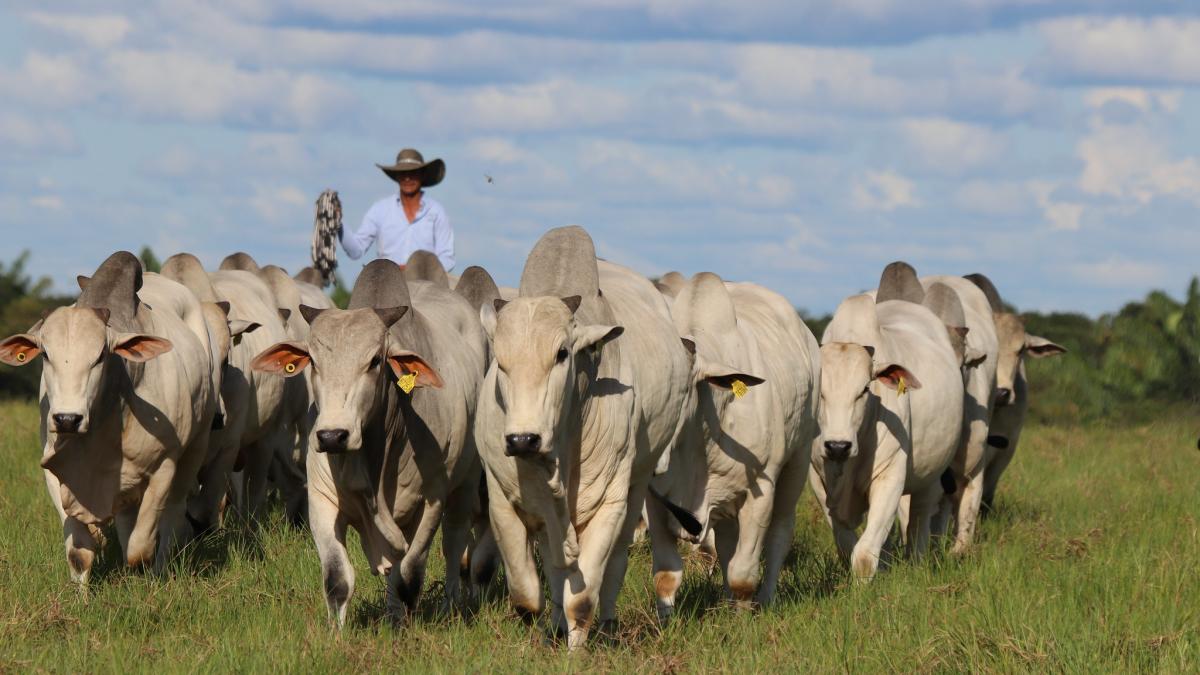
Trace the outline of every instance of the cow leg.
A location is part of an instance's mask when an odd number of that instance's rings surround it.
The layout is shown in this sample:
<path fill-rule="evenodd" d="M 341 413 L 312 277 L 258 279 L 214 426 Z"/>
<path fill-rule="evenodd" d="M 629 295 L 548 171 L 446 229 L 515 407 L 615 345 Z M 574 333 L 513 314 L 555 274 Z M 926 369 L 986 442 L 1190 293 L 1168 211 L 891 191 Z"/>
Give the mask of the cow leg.
<path fill-rule="evenodd" d="M 265 519 L 269 470 L 272 459 L 279 453 L 285 452 L 291 430 L 283 426 L 278 426 L 257 442 L 248 455 L 245 470 L 245 503 L 247 517 L 255 522 L 261 522 Z"/>
<path fill-rule="evenodd" d="M 922 493 L 909 496 L 907 500 L 910 506 L 907 522 L 905 523 L 906 539 L 905 545 L 909 556 L 916 561 L 922 559 L 927 552 L 931 533 L 931 519 L 938 508 L 944 493 L 939 483 L 935 484 Z"/>
<path fill-rule="evenodd" d="M 792 543 L 796 516 L 796 507 L 804 488 L 810 464 L 807 453 L 800 453 L 799 457 L 794 457 L 782 469 L 776 485 L 770 524 L 768 526 L 764 548 L 764 568 L 757 595 L 756 602 L 761 606 L 768 606 L 773 600 L 784 561 Z"/>
<path fill-rule="evenodd" d="M 955 542 L 952 548 L 952 553 L 959 555 L 968 551 L 974 540 L 975 531 L 982 500 L 984 476 L 984 470 L 981 469 L 970 478 L 962 492 L 957 511 L 957 533 Z"/>
<path fill-rule="evenodd" d="M 683 560 L 679 553 L 677 539 L 670 527 L 670 514 L 658 499 L 648 499 L 646 503 L 647 521 L 651 544 L 654 575 L 655 599 L 657 612 L 660 622 L 666 622 L 673 613 L 676 593 L 681 584 L 683 575 Z"/>
<path fill-rule="evenodd" d="M 87 525 L 73 517 L 67 516 L 63 522 L 64 545 L 69 569 L 72 580 L 86 589 L 92 567 L 95 561 L 98 545 Z"/>
<path fill-rule="evenodd" d="M 118 538 L 118 542 L 123 556 L 127 556 L 130 538 L 137 521 L 137 505 L 127 507 L 114 515 L 114 525 Z"/>
<path fill-rule="evenodd" d="M 135 525 L 130 535 L 126 552 L 126 561 L 129 566 L 147 565 L 155 561 L 159 530 L 171 493 L 177 469 L 175 460 L 166 456 L 151 476 L 138 508 L 138 513 Z"/>
<path fill-rule="evenodd" d="M 461 605 L 461 580 L 463 563 L 470 531 L 471 518 L 477 507 L 477 488 L 469 479 L 449 494 L 444 512 L 442 530 L 442 551 L 445 562 L 445 593 L 443 608 L 447 610 L 456 605 Z"/>
<path fill-rule="evenodd" d="M 877 571 L 882 548 L 894 525 L 899 501 L 904 487 L 906 467 L 904 455 L 896 450 L 887 465 L 873 478 L 869 487 L 867 521 L 862 534 L 855 545 L 850 560 L 852 572 L 857 581 L 869 581 Z"/>
<path fill-rule="evenodd" d="M 643 507 L 646 501 L 647 483 L 631 486 L 627 500 L 624 520 L 621 524 L 608 561 L 604 569 L 603 580 L 600 588 L 599 617 L 599 627 L 602 632 L 616 630 L 616 608 L 619 591 L 623 585 L 628 563 L 629 549 L 643 512 Z"/>
<path fill-rule="evenodd" d="M 624 500 L 601 507 L 587 524 L 579 540 L 579 556 L 574 569 L 563 570 L 566 582 L 563 588 L 563 608 L 568 628 L 568 650 L 573 651 L 584 647 L 596 616 L 606 570 L 625 525 L 628 513 L 627 504 Z M 632 535 L 632 525 L 627 529 Z"/>
<path fill-rule="evenodd" d="M 470 577 L 470 597 L 472 602 L 478 602 L 483 596 L 484 589 L 492 582 L 498 563 L 499 551 L 497 545 L 495 534 L 487 520 L 475 522 L 475 537 L 469 553 Z"/>
<path fill-rule="evenodd" d="M 759 480 L 757 489 L 753 488 L 737 513 L 738 529 L 736 545 L 726 567 L 726 579 L 730 597 L 739 610 L 753 609 L 753 598 L 757 590 L 760 577 L 760 562 L 774 499 L 774 491 L 766 480 Z"/>
<path fill-rule="evenodd" d="M 185 542 L 192 536 L 193 530 L 186 516 L 188 495 L 196 482 L 196 477 L 208 451 L 211 430 L 206 423 L 180 455 L 172 480 L 160 524 L 155 565 L 156 572 L 161 574 L 180 543 Z"/>
<path fill-rule="evenodd" d="M 530 622 L 543 611 L 543 598 L 528 532 L 525 525 L 496 483 L 489 477 L 488 481 L 489 493 L 492 497 L 489 501 L 489 516 L 493 533 L 504 565 L 510 603 L 523 620 Z"/>
<path fill-rule="evenodd" d="M 442 503 L 427 501 L 423 507 L 420 519 L 411 537 L 409 547 L 398 564 L 394 565 L 388 575 L 387 596 L 387 607 L 393 621 L 402 624 L 406 619 L 407 615 L 415 611 L 423 585 L 428 556 L 434 535 L 442 521 L 442 517 L 445 509 Z M 454 566 L 447 564 L 448 571 Z"/>
<path fill-rule="evenodd" d="M 345 547 L 346 521 L 335 504 L 322 494 L 314 490 L 310 484 L 308 503 L 309 507 L 309 522 L 321 565 L 324 594 L 330 618 L 340 630 L 344 625 L 348 606 L 354 588 L 355 574 Z"/>
<path fill-rule="evenodd" d="M 298 527 L 302 526 L 306 508 L 305 476 L 302 467 L 294 460 L 296 447 L 281 445 L 277 450 L 271 466 L 275 468 L 274 475 L 284 502 L 285 514 L 289 522 Z M 291 439 L 291 444 L 298 444 L 301 456 L 305 456 L 307 452 L 306 444 L 307 432 L 303 437 Z"/>

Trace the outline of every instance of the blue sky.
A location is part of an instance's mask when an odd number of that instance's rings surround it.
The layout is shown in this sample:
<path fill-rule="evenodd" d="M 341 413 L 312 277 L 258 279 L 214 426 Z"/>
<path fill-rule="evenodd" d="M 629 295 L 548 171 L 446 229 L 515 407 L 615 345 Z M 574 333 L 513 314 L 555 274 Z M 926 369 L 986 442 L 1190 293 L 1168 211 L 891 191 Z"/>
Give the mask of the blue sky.
<path fill-rule="evenodd" d="M 810 312 L 830 311 L 845 296 L 873 285 L 886 262 L 906 258 L 922 273 L 987 273 L 1018 307 L 1103 313 L 1159 287 L 1178 295 L 1195 273 L 1200 249 L 1200 12 L 1175 1 L 921 0 L 771 0 L 756 3 L 602 0 L 538 2 L 343 0 L 172 2 L 40 2 L 33 8 L 0 3 L 0 230 L 5 233 L 0 260 L 32 250 L 31 268 L 65 291 L 115 249 L 151 245 L 161 256 L 188 249 L 210 266 L 235 249 L 294 270 L 306 263 L 315 197 L 327 186 L 340 191 L 348 227 L 357 228 L 368 205 L 395 188 L 374 166 L 408 145 L 447 162 L 447 179 L 430 193 L 445 204 L 456 232 L 459 265 L 482 264 L 503 284 L 515 284 L 529 247 L 547 228 L 572 223 L 588 227 L 602 255 L 647 273 L 709 271 L 770 286 Z M 340 256 L 350 278 L 362 264 Z"/>

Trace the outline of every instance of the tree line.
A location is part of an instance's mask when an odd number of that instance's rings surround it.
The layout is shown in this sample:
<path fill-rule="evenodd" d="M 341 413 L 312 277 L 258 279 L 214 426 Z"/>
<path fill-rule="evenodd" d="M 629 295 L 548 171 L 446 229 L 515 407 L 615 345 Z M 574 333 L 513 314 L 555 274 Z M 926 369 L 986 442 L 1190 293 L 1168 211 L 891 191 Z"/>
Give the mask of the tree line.
<path fill-rule="evenodd" d="M 1072 312 L 1021 312 L 1028 332 L 1046 337 L 1070 350 L 1064 357 L 1027 360 L 1032 403 L 1030 414 L 1032 421 L 1057 424 L 1071 424 L 1108 420 L 1113 422 L 1144 421 L 1169 410 L 1200 402 L 1200 279 L 1193 277 L 1181 301 L 1161 290 L 1152 291 L 1141 301 L 1130 302 L 1118 311 L 1095 318 Z M 51 309 L 74 302 L 75 294 L 54 294 L 49 277 L 33 278 L 26 269 L 31 255 L 27 250 L 8 263 L 0 261 L 0 338 L 27 330 Z M 40 366 L 0 369 L 0 397 L 34 398 L 37 394 Z M 800 310 L 801 316 L 819 338 L 831 316 L 814 316 Z M 139 254 L 147 270 L 158 271 L 161 263 L 150 248 L 145 246 Z M 339 278 L 334 295 L 348 294 Z"/>

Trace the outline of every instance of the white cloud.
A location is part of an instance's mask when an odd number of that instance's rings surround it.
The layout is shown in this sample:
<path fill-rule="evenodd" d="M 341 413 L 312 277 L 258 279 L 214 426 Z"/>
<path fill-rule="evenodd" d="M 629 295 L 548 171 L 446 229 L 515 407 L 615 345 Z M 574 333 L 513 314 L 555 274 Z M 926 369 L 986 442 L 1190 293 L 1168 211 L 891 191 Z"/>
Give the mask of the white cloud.
<path fill-rule="evenodd" d="M 93 77 L 74 57 L 62 54 L 48 54 L 37 51 L 27 52 L 17 68 L 0 68 L 0 88 L 4 89 L 6 96 L 32 105 L 56 108 L 73 106 L 92 99 L 97 88 Z"/>
<path fill-rule="evenodd" d="M 482 162 L 508 165 L 520 162 L 529 158 L 529 154 L 514 143 L 511 139 L 500 137 L 475 138 L 467 143 L 466 150 L 471 156 Z"/>
<path fill-rule="evenodd" d="M 29 201 L 30 205 L 42 209 L 54 211 L 60 211 L 65 208 L 65 204 L 62 198 L 57 195 L 40 195 L 32 197 Z"/>
<path fill-rule="evenodd" d="M 24 18 L 40 28 L 60 33 L 72 38 L 80 40 L 89 46 L 100 49 L 110 48 L 122 42 L 133 28 L 132 22 L 126 17 L 119 15 L 86 15 L 37 11 L 25 14 Z"/>
<path fill-rule="evenodd" d="M 1175 113 L 1179 111 L 1182 98 L 1182 91 L 1177 89 L 1169 90 L 1155 90 L 1132 87 L 1102 87 L 1089 90 L 1084 96 L 1085 103 L 1093 108 L 1100 108 L 1112 102 L 1120 102 L 1131 106 L 1144 113 L 1157 112 Z"/>
<path fill-rule="evenodd" d="M 1138 18 L 1134 17 L 1080 17 L 1050 20 L 1038 27 L 1046 49 L 1041 59 L 1042 68 L 1062 78 L 1121 83 L 1200 83 L 1200 20 L 1175 17 Z"/>
<path fill-rule="evenodd" d="M 1077 151 L 1084 167 L 1079 178 L 1079 187 L 1087 194 L 1133 201 L 1144 205 L 1157 198 L 1168 196 L 1188 200 L 1200 206 L 1200 164 L 1195 157 L 1176 158 L 1171 156 L 1166 142 L 1156 136 L 1148 129 L 1139 125 L 1107 125 L 1099 122 L 1090 133 L 1078 142 Z"/>
<path fill-rule="evenodd" d="M 76 137 L 70 128 L 59 122 L 44 118 L 34 118 L 19 114 L 0 110 L 0 152 L 7 154 L 13 152 L 25 152 L 39 154 L 58 154 L 72 152 L 77 149 Z"/>
<path fill-rule="evenodd" d="M 853 207 L 860 210 L 890 212 L 902 207 L 918 207 L 921 203 L 914 193 L 914 183 L 896 172 L 890 171 L 868 172 L 857 181 L 852 190 L 851 203 Z"/>
<path fill-rule="evenodd" d="M 945 173 L 955 173 L 991 162 L 1001 153 L 1005 145 L 1001 134 L 985 127 L 955 121 L 947 118 L 938 117 L 906 120 L 901 125 L 901 133 L 912 153 L 926 166 Z"/>
<path fill-rule="evenodd" d="M 143 117 L 194 122 L 227 122 L 254 126 L 315 127 L 330 121 L 340 112 L 347 110 L 354 100 L 351 93 L 331 80 L 307 73 L 292 73 L 281 70 L 250 71 L 239 67 L 231 61 L 212 59 L 191 53 L 120 50 L 110 54 L 105 65 L 110 86 L 120 98 L 122 106 Z"/>
<path fill-rule="evenodd" d="M 256 214 L 264 220 L 273 223 L 287 223 L 296 221 L 290 219 L 307 210 L 311 200 L 303 191 L 293 186 L 277 186 L 255 185 L 253 194 L 249 200 L 249 204 Z"/>
<path fill-rule="evenodd" d="M 508 132 L 541 132 L 568 129 L 579 130 L 614 124 L 625 118 L 632 104 L 627 94 L 618 89 L 577 83 L 567 79 L 554 79 L 543 82 L 503 86 L 489 86 L 467 89 L 423 85 L 416 88 L 417 97 L 421 100 L 425 123 L 429 126 L 449 130 L 475 129 Z"/>
<path fill-rule="evenodd" d="M 1128 259 L 1114 254 L 1102 260 L 1074 263 L 1067 266 L 1067 272 L 1076 279 L 1093 286 L 1134 289 L 1143 289 L 1161 285 L 1167 278 L 1164 265 Z"/>
<path fill-rule="evenodd" d="M 973 180 L 961 184 L 954 193 L 954 204 L 968 212 L 982 215 L 1003 217 L 1023 214 L 1033 206 L 1033 196 L 1028 184 L 1020 181 L 995 181 Z"/>

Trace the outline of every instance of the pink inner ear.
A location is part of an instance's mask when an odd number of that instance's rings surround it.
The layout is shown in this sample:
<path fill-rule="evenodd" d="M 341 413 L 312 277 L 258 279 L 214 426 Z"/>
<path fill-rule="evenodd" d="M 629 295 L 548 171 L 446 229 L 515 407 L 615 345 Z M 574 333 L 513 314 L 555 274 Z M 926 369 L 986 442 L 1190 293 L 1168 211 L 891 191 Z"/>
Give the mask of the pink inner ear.
<path fill-rule="evenodd" d="M 876 376 L 876 379 L 890 388 L 897 389 L 899 385 L 900 377 L 904 377 L 906 387 L 916 389 L 921 387 L 919 380 L 903 367 L 892 365 L 886 368 Z"/>
<path fill-rule="evenodd" d="M 416 373 L 417 377 L 416 386 L 428 386 L 440 389 L 444 384 L 438 373 L 421 359 L 414 355 L 408 354 L 389 357 L 389 363 L 398 378 L 408 373 Z"/>
<path fill-rule="evenodd" d="M 40 355 L 41 350 L 34 342 L 23 336 L 19 335 L 8 339 L 0 344 L 0 361 L 9 365 L 20 366 L 30 363 Z M 24 355 L 23 359 L 18 355 Z"/>
<path fill-rule="evenodd" d="M 165 339 L 143 335 L 127 339 L 115 348 L 114 352 L 123 358 L 136 361 L 144 361 L 154 358 L 170 351 L 172 347 L 171 343 Z"/>

